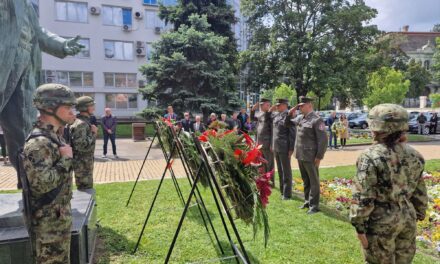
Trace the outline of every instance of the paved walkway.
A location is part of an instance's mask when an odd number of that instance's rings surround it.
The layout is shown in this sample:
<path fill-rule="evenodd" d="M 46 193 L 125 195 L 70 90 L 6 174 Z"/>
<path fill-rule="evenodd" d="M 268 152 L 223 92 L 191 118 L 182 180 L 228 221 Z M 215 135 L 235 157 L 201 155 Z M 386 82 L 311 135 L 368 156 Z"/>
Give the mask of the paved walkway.
<path fill-rule="evenodd" d="M 95 161 L 94 178 L 96 183 L 122 182 L 135 180 L 138 174 L 148 147 L 151 141 L 134 142 L 128 139 L 119 139 L 117 143 L 119 159 L 114 159 L 111 154 L 105 159 L 101 158 L 102 154 L 102 140 L 98 140 L 95 155 L 96 159 Z M 347 165 L 353 165 L 362 150 L 368 146 L 351 146 L 344 150 L 328 151 L 324 159 L 321 164 L 322 167 L 329 167 Z M 141 180 L 157 179 L 161 177 L 166 163 L 159 148 L 153 148 L 145 165 L 140 177 Z M 16 189 L 16 174 L 14 169 L 9 165 L 0 165 L 0 190 L 11 190 Z M 412 144 L 418 151 L 422 153 L 426 160 L 435 159 L 440 159 L 440 140 L 435 142 L 419 143 Z M 173 164 L 173 168 L 177 177 L 184 177 L 184 171 L 180 161 L 176 160 Z M 296 160 L 292 158 L 292 168 L 298 168 Z"/>

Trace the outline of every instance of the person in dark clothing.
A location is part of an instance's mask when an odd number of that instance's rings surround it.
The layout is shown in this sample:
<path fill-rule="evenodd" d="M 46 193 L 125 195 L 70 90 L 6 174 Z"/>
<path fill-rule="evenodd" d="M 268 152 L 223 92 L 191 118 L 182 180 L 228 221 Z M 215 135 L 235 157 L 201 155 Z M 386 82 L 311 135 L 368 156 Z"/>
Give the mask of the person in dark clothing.
<path fill-rule="evenodd" d="M 240 111 L 240 112 L 237 117 L 240 120 L 241 124 L 241 130 L 243 130 L 243 132 L 247 133 L 247 130 L 245 126 L 246 122 L 249 117 L 250 116 L 246 113 L 246 109 L 244 108 L 243 107 Z"/>
<path fill-rule="evenodd" d="M 205 132 L 205 127 L 203 123 L 201 121 L 201 116 L 197 115 L 195 118 L 195 122 L 192 125 L 192 131 L 194 132 L 198 132 L 202 133 Z"/>
<path fill-rule="evenodd" d="M 192 130 L 192 121 L 190 120 L 190 116 L 189 112 L 185 112 L 184 115 L 184 119 L 181 120 L 181 125 L 184 131 L 189 132 Z"/>
<path fill-rule="evenodd" d="M 89 120 L 90 124 L 94 125 L 98 127 L 98 123 L 97 119 L 95 115 L 90 115 Z"/>
<path fill-rule="evenodd" d="M 337 149 L 337 137 L 336 133 L 333 132 L 331 128 L 333 124 L 333 123 L 337 121 L 336 112 L 333 111 L 330 116 L 326 121 L 326 125 L 328 126 L 329 139 L 328 143 L 329 145 L 327 146 L 331 149 L 333 148 Z M 332 144 L 333 142 L 333 146 Z"/>
<path fill-rule="evenodd" d="M 208 128 L 211 124 L 212 123 L 216 121 L 217 121 L 217 114 L 213 113 L 212 114 L 211 112 L 210 117 L 207 123 Z"/>
<path fill-rule="evenodd" d="M 116 137 L 116 130 L 117 122 L 116 117 L 112 116 L 111 109 L 106 107 L 105 112 L 105 116 L 103 116 L 102 121 L 103 134 L 104 136 L 103 154 L 102 158 L 106 158 L 107 156 L 107 148 L 108 140 L 110 139 L 112 145 L 112 149 L 114 157 L 114 158 L 118 158 L 116 150 L 116 145 L 115 141 Z"/>
<path fill-rule="evenodd" d="M 422 113 L 421 112 L 417 118 L 418 126 L 418 134 L 423 134 L 424 132 L 425 124 L 427 121 L 427 120 L 426 116 Z"/>
<path fill-rule="evenodd" d="M 436 134 L 437 127 L 438 123 L 438 118 L 437 113 L 433 113 L 429 121 L 430 121 L 430 133 L 432 134 Z"/>

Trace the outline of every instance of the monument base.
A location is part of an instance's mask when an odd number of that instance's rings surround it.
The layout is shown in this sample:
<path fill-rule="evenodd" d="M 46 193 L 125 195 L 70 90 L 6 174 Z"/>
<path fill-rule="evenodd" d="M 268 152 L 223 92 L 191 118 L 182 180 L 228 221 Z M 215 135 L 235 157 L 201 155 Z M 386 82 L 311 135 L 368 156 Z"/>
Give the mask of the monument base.
<path fill-rule="evenodd" d="M 0 263 L 5 264 L 31 263 L 30 241 L 22 217 L 22 193 L 15 193 L 13 194 L 0 194 Z M 92 262 L 95 245 L 97 221 L 97 215 L 96 204 L 94 198 L 96 190 L 90 189 L 83 191 L 74 191 L 71 204 L 72 210 L 72 230 L 70 259 L 72 264 L 84 264 Z"/>

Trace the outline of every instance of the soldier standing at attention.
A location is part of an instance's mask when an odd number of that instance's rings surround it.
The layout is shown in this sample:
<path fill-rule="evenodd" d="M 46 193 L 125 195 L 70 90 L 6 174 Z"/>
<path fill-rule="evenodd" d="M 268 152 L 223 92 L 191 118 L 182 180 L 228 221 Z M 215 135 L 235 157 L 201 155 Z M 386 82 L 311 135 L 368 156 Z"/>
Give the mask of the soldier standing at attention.
<path fill-rule="evenodd" d="M 94 155 L 97 132 L 98 130 L 96 126 L 91 124 L 89 119 L 95 110 L 95 103 L 92 97 L 86 96 L 82 96 L 77 99 L 77 103 L 76 110 L 80 112 L 76 117 L 75 122 L 69 127 L 71 144 L 73 149 L 73 167 L 75 178 L 75 182 L 78 190 L 90 189 L 93 188 L 93 179 Z"/>
<path fill-rule="evenodd" d="M 30 235 L 36 263 L 70 263 L 70 254 L 71 228 L 72 220 L 71 216 L 72 180 L 71 170 L 73 153 L 69 145 L 64 144 L 64 139 L 57 134 L 57 130 L 64 125 L 74 123 L 75 117 L 72 108 L 76 103 L 76 99 L 73 93 L 68 87 L 58 84 L 46 84 L 38 87 L 33 102 L 41 114 L 26 142 L 23 151 L 24 157 L 23 164 L 29 185 L 31 218 L 30 229 Z"/>
<path fill-rule="evenodd" d="M 411 263 L 416 251 L 416 220 L 424 220 L 428 201 L 426 188 L 422 175 L 424 168 L 424 159 L 418 152 L 405 143 L 406 137 L 405 133 L 408 129 L 408 113 L 403 107 L 393 104 L 380 104 L 370 110 L 367 121 L 374 137 L 375 144 L 364 151 L 357 160 L 357 174 L 354 180 L 353 191 L 353 200 L 350 212 L 350 221 L 355 228 L 364 251 L 366 263 Z"/>
<path fill-rule="evenodd" d="M 320 162 L 324 157 L 327 147 L 327 136 L 324 122 L 319 115 L 314 112 L 312 103 L 314 99 L 302 96 L 299 99 L 299 104 L 289 111 L 289 116 L 296 116 L 296 110 L 299 109 L 302 115 L 294 120 L 297 127 L 296 142 L 295 149 L 302 180 L 304 184 L 304 192 L 305 202 L 300 208 L 302 209 L 309 208 L 307 214 L 313 214 L 319 212 L 320 183 L 319 176 L 319 168 Z"/>
<path fill-rule="evenodd" d="M 273 114 L 269 111 L 271 106 L 269 99 L 262 98 L 259 103 L 254 105 L 251 110 L 251 120 L 257 120 L 257 127 L 256 131 L 257 139 L 257 144 L 263 145 L 261 149 L 263 154 L 264 159 L 266 159 L 267 163 L 265 163 L 265 173 L 273 171 L 274 167 L 274 158 L 272 150 L 271 152 L 272 128 L 272 120 L 271 115 Z M 274 177 L 272 175 L 271 183 L 274 187 Z M 259 111 L 257 114 L 256 112 L 259 105 Z"/>
<path fill-rule="evenodd" d="M 291 158 L 294 150 L 295 140 L 295 126 L 291 121 L 288 112 L 288 99 L 278 99 L 275 107 L 272 107 L 270 112 L 272 112 L 276 106 L 277 111 L 272 114 L 273 126 L 272 148 L 276 159 L 279 178 L 280 180 L 280 190 L 283 200 L 289 200 L 292 196 L 292 181 Z"/>

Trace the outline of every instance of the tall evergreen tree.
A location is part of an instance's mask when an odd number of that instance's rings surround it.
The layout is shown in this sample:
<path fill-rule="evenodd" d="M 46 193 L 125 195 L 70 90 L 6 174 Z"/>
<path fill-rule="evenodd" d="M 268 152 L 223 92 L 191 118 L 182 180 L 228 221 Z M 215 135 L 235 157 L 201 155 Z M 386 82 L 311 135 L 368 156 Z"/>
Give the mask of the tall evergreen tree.
<path fill-rule="evenodd" d="M 230 112 L 240 106 L 236 91 L 236 67 L 238 54 L 236 42 L 232 30 L 232 26 L 236 21 L 232 7 L 223 0 L 178 0 L 178 4 L 174 6 L 160 6 L 159 16 L 167 23 L 173 24 L 174 31 L 163 34 L 161 39 L 153 45 L 155 51 L 153 53 L 151 63 L 141 67 L 141 70 L 149 82 L 146 88 L 140 90 L 146 99 L 157 99 L 161 108 L 169 104 L 173 105 L 177 112 L 190 111 L 203 114 L 206 119 L 210 112 Z"/>

